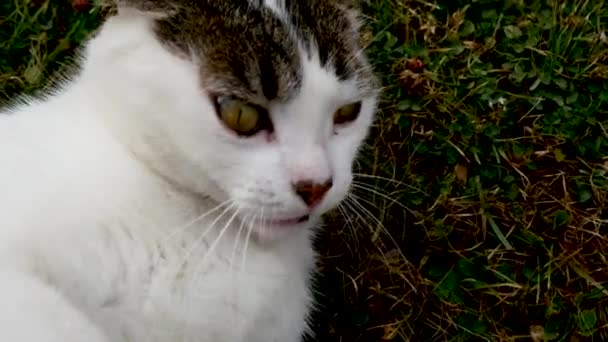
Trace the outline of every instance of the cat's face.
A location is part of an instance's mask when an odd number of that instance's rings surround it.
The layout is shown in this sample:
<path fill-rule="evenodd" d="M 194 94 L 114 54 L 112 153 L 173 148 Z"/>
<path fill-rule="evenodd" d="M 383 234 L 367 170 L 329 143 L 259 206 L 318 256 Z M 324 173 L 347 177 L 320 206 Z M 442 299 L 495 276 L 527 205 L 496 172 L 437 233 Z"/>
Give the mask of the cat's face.
<path fill-rule="evenodd" d="M 371 124 L 376 108 L 377 83 L 359 45 L 355 16 L 352 10 L 337 0 L 275 0 L 257 1 L 229 0 L 161 1 L 127 0 L 127 6 L 141 10 L 171 14 L 156 17 L 152 28 L 160 45 L 175 58 L 142 62 L 141 69 L 146 70 L 147 63 L 167 63 L 157 68 L 167 73 L 160 82 L 143 85 L 159 95 L 154 101 L 154 123 L 146 123 L 150 130 L 155 130 L 148 143 L 163 154 L 170 167 L 159 167 L 165 176 L 182 185 L 213 198 L 218 203 L 227 203 L 218 210 L 232 207 L 225 215 L 231 217 L 237 208 L 235 222 L 243 222 L 245 228 L 252 226 L 256 235 L 265 240 L 274 240 L 293 230 L 310 227 L 319 216 L 337 205 L 348 193 L 352 178 L 351 166 Z"/>

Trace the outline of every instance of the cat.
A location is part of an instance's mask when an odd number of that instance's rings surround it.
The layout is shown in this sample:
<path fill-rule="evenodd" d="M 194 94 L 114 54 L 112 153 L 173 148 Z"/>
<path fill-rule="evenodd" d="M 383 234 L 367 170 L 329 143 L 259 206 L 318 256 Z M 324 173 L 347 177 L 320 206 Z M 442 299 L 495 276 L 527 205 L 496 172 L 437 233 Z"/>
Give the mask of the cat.
<path fill-rule="evenodd" d="M 311 283 L 316 257 L 311 241 L 322 224 L 321 216 L 343 200 L 351 187 L 353 163 L 376 115 L 379 83 L 359 43 L 360 20 L 357 5 L 338 0 L 121 0 L 116 14 L 108 18 L 82 49 L 79 59 L 80 70 L 43 96 L 22 100 L 0 113 L 0 341 L 39 342 L 296 342 L 309 333 L 308 318 L 313 307 Z"/>

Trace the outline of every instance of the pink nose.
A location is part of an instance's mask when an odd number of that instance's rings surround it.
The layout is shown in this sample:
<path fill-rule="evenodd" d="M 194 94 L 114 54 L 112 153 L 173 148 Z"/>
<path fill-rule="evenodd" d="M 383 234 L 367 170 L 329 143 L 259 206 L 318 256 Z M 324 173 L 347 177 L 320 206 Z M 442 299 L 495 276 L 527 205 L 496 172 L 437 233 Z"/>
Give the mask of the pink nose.
<path fill-rule="evenodd" d="M 315 206 L 321 202 L 326 193 L 330 190 L 333 185 L 332 179 L 330 179 L 322 184 L 315 183 L 308 181 L 304 181 L 293 184 L 294 190 L 299 197 L 311 208 Z"/>

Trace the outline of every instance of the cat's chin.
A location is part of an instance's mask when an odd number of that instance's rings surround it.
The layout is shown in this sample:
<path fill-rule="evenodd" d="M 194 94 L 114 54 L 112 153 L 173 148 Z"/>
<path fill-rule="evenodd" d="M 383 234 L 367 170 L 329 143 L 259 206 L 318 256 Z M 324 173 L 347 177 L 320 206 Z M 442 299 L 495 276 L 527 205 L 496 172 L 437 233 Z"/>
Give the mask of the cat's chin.
<path fill-rule="evenodd" d="M 266 220 L 263 222 L 257 222 L 253 231 L 253 235 L 258 242 L 264 244 L 278 242 L 295 234 L 313 229 L 319 221 L 320 217 L 308 215 L 285 219 L 282 218 Z"/>

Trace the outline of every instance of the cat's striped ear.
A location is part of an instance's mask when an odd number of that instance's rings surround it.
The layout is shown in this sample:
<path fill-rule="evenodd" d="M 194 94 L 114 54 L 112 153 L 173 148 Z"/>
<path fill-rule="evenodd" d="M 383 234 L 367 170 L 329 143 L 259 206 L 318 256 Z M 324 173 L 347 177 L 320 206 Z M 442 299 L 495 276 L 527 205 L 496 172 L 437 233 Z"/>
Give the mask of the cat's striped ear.
<path fill-rule="evenodd" d="M 340 6 L 347 9 L 353 10 L 357 10 L 357 11 L 361 10 L 361 9 L 363 5 L 363 0 L 323 0 L 332 3 L 337 6 Z"/>
<path fill-rule="evenodd" d="M 159 17 L 169 16 L 179 11 L 180 8 L 184 6 L 185 1 L 181 0 L 113 0 L 117 6 L 119 13 L 123 12 L 134 11 Z"/>

